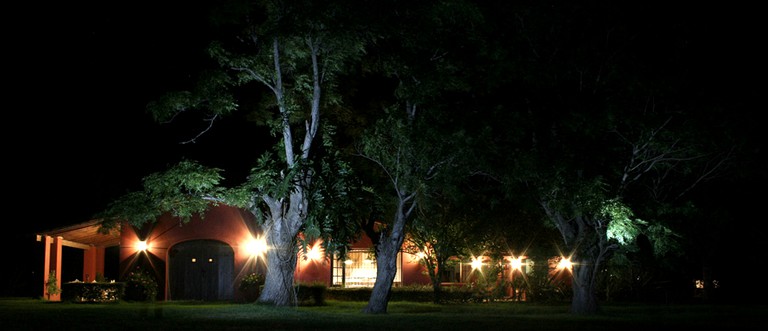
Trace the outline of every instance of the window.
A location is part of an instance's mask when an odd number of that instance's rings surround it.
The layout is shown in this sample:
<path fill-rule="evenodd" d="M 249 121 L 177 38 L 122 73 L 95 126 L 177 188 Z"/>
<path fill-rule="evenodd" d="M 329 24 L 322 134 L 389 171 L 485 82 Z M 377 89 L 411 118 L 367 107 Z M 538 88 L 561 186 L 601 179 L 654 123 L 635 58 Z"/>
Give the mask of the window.
<path fill-rule="evenodd" d="M 338 257 L 333 260 L 332 274 L 333 286 L 354 287 L 371 287 L 375 284 L 377 272 L 376 261 L 373 253 L 368 250 L 353 250 L 347 253 L 347 259 L 343 261 L 339 261 Z M 399 252 L 397 258 L 397 270 L 394 281 L 395 285 L 401 283 L 401 273 L 402 253 Z"/>

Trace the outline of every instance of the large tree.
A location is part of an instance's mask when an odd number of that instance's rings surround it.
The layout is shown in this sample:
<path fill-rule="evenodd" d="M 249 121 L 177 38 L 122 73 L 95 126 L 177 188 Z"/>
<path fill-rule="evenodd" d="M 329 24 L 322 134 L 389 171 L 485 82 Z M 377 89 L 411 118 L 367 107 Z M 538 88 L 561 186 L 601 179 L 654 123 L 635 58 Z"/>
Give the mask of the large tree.
<path fill-rule="evenodd" d="M 348 185 L 333 183 L 332 176 L 322 177 L 322 173 L 335 172 L 338 179 L 350 170 L 343 165 L 334 167 L 319 156 L 333 156 L 333 147 L 318 140 L 323 133 L 322 109 L 340 103 L 334 88 L 338 75 L 346 70 L 345 62 L 361 53 L 362 47 L 359 30 L 354 29 L 348 18 L 355 17 L 345 2 L 283 1 L 234 1 L 218 7 L 219 11 L 212 16 L 220 29 L 232 34 L 226 38 L 212 43 L 207 52 L 219 67 L 203 75 L 195 90 L 171 93 L 149 106 L 157 121 L 169 121 L 196 109 L 208 114 L 209 126 L 200 132 L 205 133 L 221 117 L 243 108 L 252 111 L 252 116 L 266 124 L 276 139 L 273 152 L 268 151 L 259 158 L 245 183 L 229 190 L 221 187 L 219 169 L 209 169 L 195 162 L 185 161 L 166 172 L 152 175 L 145 180 L 145 191 L 130 194 L 112 205 L 105 213 L 109 221 L 126 220 L 138 225 L 153 221 L 159 213 L 170 212 L 186 221 L 193 215 L 203 213 L 211 203 L 225 203 L 246 208 L 261 222 L 268 248 L 266 253 L 267 271 L 264 287 L 258 301 L 283 306 L 294 304 L 293 282 L 296 264 L 298 235 L 302 230 L 311 238 L 334 229 L 347 228 L 329 223 L 346 220 L 327 215 L 332 205 L 318 205 L 330 201 L 320 191 L 323 186 L 343 190 Z M 248 100 L 259 100 L 264 93 L 273 96 L 263 103 L 253 103 Z M 249 153 L 263 153 L 264 149 L 256 145 Z M 338 235 L 333 237 L 346 244 Z"/>
<path fill-rule="evenodd" d="M 469 211 L 474 206 L 461 204 L 461 200 L 455 200 L 451 197 L 436 192 L 426 201 L 422 202 L 415 220 L 408 226 L 408 237 L 403 250 L 419 258 L 418 262 L 424 266 L 425 272 L 429 277 L 433 288 L 433 303 L 442 303 L 442 274 L 452 266 L 452 258 L 461 259 L 469 254 L 469 242 L 477 229 L 472 225 L 479 223 L 476 214 L 462 212 L 462 207 L 468 207 Z"/>
<path fill-rule="evenodd" d="M 386 191 L 377 192 L 378 196 L 388 200 L 386 210 L 391 213 L 373 236 L 377 262 L 377 276 L 370 300 L 364 310 L 368 313 L 386 313 L 391 289 L 397 268 L 396 261 L 406 235 L 407 224 L 411 221 L 419 202 L 429 191 L 429 182 L 445 167 L 452 166 L 460 149 L 453 143 L 463 140 L 464 129 L 451 130 L 460 126 L 455 122 L 443 127 L 439 123 L 449 123 L 460 110 L 449 91 L 460 94 L 470 85 L 462 76 L 462 64 L 469 65 L 465 58 L 475 55 L 468 47 L 474 45 L 472 25 L 479 19 L 476 9 L 471 3 L 458 0 L 443 2 L 384 2 L 375 7 L 375 35 L 379 36 L 368 50 L 370 69 L 396 82 L 394 103 L 360 139 L 358 154 L 374 163 L 384 176 Z"/>
<path fill-rule="evenodd" d="M 667 29 L 673 29 L 674 25 L 647 26 L 644 8 L 610 5 L 565 4 L 557 2 L 535 5 L 499 5 L 489 15 L 509 15 L 517 19 L 500 31 L 500 38 L 511 44 L 503 72 L 515 74 L 510 83 L 517 91 L 503 102 L 513 113 L 505 123 L 517 129 L 513 135 L 500 132 L 501 140 L 513 142 L 504 170 L 508 184 L 517 183 L 516 188 L 529 191 L 548 219 L 560 232 L 563 251 L 570 255 L 574 263 L 572 313 L 589 314 L 599 311 L 596 293 L 596 284 L 603 265 L 619 247 L 633 243 L 640 234 L 650 237 L 657 255 L 668 252 L 671 233 L 668 220 L 647 211 L 667 208 L 666 203 L 682 204 L 692 188 L 717 175 L 727 157 L 727 149 L 711 143 L 718 139 L 700 139 L 712 123 L 695 120 L 706 116 L 691 116 L 692 112 L 709 112 L 706 108 L 693 109 L 694 105 L 686 101 L 681 72 L 675 66 L 684 50 L 685 40 L 672 38 Z M 650 50 L 665 47 L 665 58 Z"/>

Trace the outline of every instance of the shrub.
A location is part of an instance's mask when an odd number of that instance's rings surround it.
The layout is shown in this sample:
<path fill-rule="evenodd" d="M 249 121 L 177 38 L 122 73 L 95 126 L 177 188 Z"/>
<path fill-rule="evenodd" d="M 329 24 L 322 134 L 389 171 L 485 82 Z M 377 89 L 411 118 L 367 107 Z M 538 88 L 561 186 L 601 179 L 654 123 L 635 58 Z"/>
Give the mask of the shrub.
<path fill-rule="evenodd" d="M 62 300 L 67 301 L 81 303 L 93 302 L 97 303 L 112 302 L 118 302 L 123 296 L 125 283 L 119 282 L 111 283 L 105 282 L 101 283 L 97 282 L 87 283 L 77 281 L 62 284 Z"/>
<path fill-rule="evenodd" d="M 46 283 L 46 290 L 48 297 L 49 301 L 52 295 L 56 295 L 61 293 L 61 290 L 58 285 L 58 282 L 55 271 L 51 270 L 48 279 Z"/>
<path fill-rule="evenodd" d="M 297 297 L 298 305 L 309 306 L 309 305 L 318 306 L 325 305 L 325 299 L 326 285 L 322 283 L 309 283 L 305 284 L 299 284 L 295 285 L 295 289 Z"/>
<path fill-rule="evenodd" d="M 252 273 L 245 276 L 241 281 L 238 288 L 244 296 L 244 300 L 251 302 L 257 300 L 261 290 L 261 286 L 263 285 L 265 280 L 263 274 L 257 273 Z"/>
<path fill-rule="evenodd" d="M 136 270 L 128 274 L 125 283 L 125 299 L 129 301 L 155 301 L 158 293 L 158 286 L 154 277 L 147 271 L 137 268 Z"/>

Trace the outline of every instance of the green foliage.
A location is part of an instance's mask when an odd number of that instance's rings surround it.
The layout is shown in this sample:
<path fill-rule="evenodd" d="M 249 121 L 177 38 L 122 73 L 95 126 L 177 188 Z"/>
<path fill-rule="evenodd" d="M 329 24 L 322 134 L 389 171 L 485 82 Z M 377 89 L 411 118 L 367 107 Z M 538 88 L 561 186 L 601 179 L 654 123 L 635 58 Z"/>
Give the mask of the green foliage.
<path fill-rule="evenodd" d="M 95 303 L 116 302 L 120 300 L 124 297 L 126 283 L 120 282 L 109 283 L 103 282 L 90 283 L 84 282 L 70 282 L 62 284 L 62 301 L 67 301 L 81 303 Z"/>
<path fill-rule="evenodd" d="M 158 294 L 158 284 L 154 276 L 149 272 L 140 268 L 136 268 L 127 275 L 124 281 L 126 283 L 125 288 L 125 299 L 129 301 L 155 301 Z"/>
<path fill-rule="evenodd" d="M 646 225 L 647 222 L 634 218 L 634 214 L 627 206 L 616 200 L 610 200 L 605 203 L 599 215 L 601 217 L 608 221 L 607 238 L 617 240 L 619 244 L 624 245 L 632 243 L 642 230 L 641 226 Z"/>
<path fill-rule="evenodd" d="M 51 270 L 49 273 L 48 278 L 45 285 L 46 285 L 46 290 L 49 300 L 51 295 L 56 295 L 61 293 L 61 289 L 58 285 L 58 281 L 57 279 L 55 270 Z"/>
<path fill-rule="evenodd" d="M 209 206 L 224 201 L 224 191 L 219 185 L 222 178 L 220 174 L 221 169 L 205 167 L 194 161 L 184 160 L 165 171 L 151 174 L 143 179 L 143 191 L 128 193 L 110 204 L 107 209 L 98 215 L 104 219 L 102 231 L 107 231 L 115 226 L 120 221 L 127 221 L 139 228 L 146 223 L 155 221 L 162 213 L 168 213 L 172 216 L 177 217 L 187 223 L 194 215 L 203 215 Z"/>
<path fill-rule="evenodd" d="M 242 278 L 238 288 L 247 302 L 253 302 L 257 300 L 261 292 L 265 279 L 264 275 L 260 273 L 251 273 Z"/>
<path fill-rule="evenodd" d="M 653 246 L 653 251 L 655 255 L 661 257 L 671 253 L 674 254 L 681 254 L 680 247 L 681 249 L 680 240 L 682 239 L 681 235 L 677 233 L 665 225 L 658 222 L 647 227 L 645 233 L 651 241 Z"/>
<path fill-rule="evenodd" d="M 598 216 L 609 222 L 606 231 L 607 238 L 616 240 L 621 246 L 633 246 L 637 237 L 644 234 L 652 243 L 653 253 L 658 256 L 663 256 L 668 253 L 672 252 L 679 248 L 679 241 L 680 236 L 667 226 L 658 222 L 651 223 L 646 221 L 635 218 L 631 209 L 625 204 L 615 199 L 606 202 Z M 630 247 L 627 249 L 634 249 Z"/>
<path fill-rule="evenodd" d="M 265 278 L 263 274 L 259 273 L 250 273 L 244 277 L 241 281 L 239 286 L 239 290 L 246 292 L 246 291 L 259 290 L 264 283 Z"/>
<path fill-rule="evenodd" d="M 281 165 L 275 159 L 271 153 L 265 153 L 257 160 L 257 164 L 251 170 L 250 174 L 247 179 L 242 188 L 253 194 L 263 194 L 278 199 L 285 198 L 296 189 L 297 182 L 305 169 L 300 161 L 294 164 L 294 166 L 283 171 Z"/>
<path fill-rule="evenodd" d="M 564 277 L 554 277 L 550 274 L 549 265 L 545 259 L 540 261 L 535 261 L 532 265 L 532 271 L 525 276 L 525 280 L 526 284 L 525 288 L 527 301 L 538 303 L 548 303 L 561 302 L 566 300 L 570 294 L 570 287 L 563 281 Z"/>
<path fill-rule="evenodd" d="M 300 283 L 295 285 L 294 289 L 296 293 L 297 299 L 298 304 L 304 306 L 322 306 L 326 304 L 325 301 L 326 285 L 321 282 L 313 282 L 311 283 Z"/>

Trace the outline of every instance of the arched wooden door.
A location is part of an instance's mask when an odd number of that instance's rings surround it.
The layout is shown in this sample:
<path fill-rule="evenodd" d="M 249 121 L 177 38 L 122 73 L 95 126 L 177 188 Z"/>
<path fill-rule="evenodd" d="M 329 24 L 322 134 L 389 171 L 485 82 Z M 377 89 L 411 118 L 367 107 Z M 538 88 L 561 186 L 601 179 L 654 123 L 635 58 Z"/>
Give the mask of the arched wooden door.
<path fill-rule="evenodd" d="M 172 247 L 169 254 L 169 276 L 170 300 L 199 300 L 208 301 L 233 300 L 234 264 L 234 250 L 228 245 L 219 241 L 209 240 L 195 240 L 177 244 Z"/>

